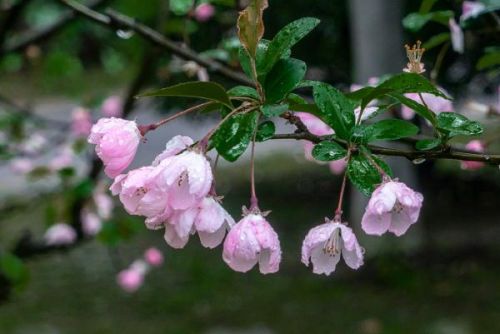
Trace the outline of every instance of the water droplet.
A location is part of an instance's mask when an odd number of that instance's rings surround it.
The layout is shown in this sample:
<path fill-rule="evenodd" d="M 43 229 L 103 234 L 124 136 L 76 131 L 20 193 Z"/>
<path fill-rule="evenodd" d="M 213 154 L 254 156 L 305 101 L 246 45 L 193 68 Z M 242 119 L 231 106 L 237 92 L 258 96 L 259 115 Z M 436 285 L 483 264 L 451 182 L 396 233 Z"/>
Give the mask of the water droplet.
<path fill-rule="evenodd" d="M 119 38 L 126 39 L 130 39 L 134 34 L 135 33 L 131 30 L 120 30 L 122 29 L 118 30 L 117 29 L 116 33 Z"/>
<path fill-rule="evenodd" d="M 416 165 L 424 163 L 427 160 L 424 158 L 418 158 L 416 159 L 415 159 L 411 162 Z"/>
<path fill-rule="evenodd" d="M 492 158 L 488 155 L 485 155 L 484 158 L 488 161 Z"/>

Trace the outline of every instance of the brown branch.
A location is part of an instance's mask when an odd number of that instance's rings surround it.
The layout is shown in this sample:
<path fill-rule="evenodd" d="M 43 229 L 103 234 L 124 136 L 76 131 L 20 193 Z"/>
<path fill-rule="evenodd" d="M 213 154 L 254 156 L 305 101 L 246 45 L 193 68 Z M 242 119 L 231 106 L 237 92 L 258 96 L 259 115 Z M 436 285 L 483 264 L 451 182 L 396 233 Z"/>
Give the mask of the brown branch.
<path fill-rule="evenodd" d="M 93 10 L 72 0 L 58 0 L 63 4 L 70 8 L 76 13 L 110 29 L 118 30 L 131 31 L 136 33 L 145 39 L 158 46 L 165 49 L 178 56 L 184 59 L 193 61 L 213 72 L 219 73 L 223 76 L 242 84 L 253 86 L 253 82 L 240 72 L 231 69 L 218 62 L 208 58 L 202 57 L 197 53 L 191 49 L 185 46 L 181 46 L 169 39 L 159 32 L 143 24 L 138 22 L 133 18 L 122 14 L 116 11 L 109 9 L 103 14 Z"/>

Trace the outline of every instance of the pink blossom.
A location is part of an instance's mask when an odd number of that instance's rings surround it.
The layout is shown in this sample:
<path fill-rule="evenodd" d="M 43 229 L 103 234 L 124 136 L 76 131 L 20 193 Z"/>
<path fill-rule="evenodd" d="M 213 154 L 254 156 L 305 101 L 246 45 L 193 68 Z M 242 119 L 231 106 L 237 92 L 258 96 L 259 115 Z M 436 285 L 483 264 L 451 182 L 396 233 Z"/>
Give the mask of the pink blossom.
<path fill-rule="evenodd" d="M 95 204 L 98 215 L 103 219 L 108 219 L 111 217 L 114 206 L 112 198 L 106 193 L 104 191 L 100 190 L 93 193 L 93 200 Z"/>
<path fill-rule="evenodd" d="M 413 224 L 417 222 L 422 204 L 423 200 L 422 194 L 414 191 L 401 182 L 393 181 L 386 181 L 381 184 L 373 193 L 366 208 L 362 221 L 362 228 L 367 234 L 374 235 L 381 235 L 389 231 L 393 233 L 397 236 L 403 235 L 409 228 Z"/>
<path fill-rule="evenodd" d="M 329 126 L 317 117 L 311 114 L 303 112 L 296 112 L 295 114 L 304 124 L 311 133 L 317 136 L 321 136 L 333 134 L 335 132 Z"/>
<path fill-rule="evenodd" d="M 53 171 L 58 171 L 63 169 L 72 167 L 76 158 L 75 154 L 72 148 L 68 146 L 61 146 L 63 147 L 59 147 L 58 151 L 54 158 L 50 160 L 49 164 L 49 168 Z"/>
<path fill-rule="evenodd" d="M 110 189 L 113 195 L 119 195 L 119 198 L 127 212 L 132 215 L 144 216 L 149 218 L 154 217 L 161 216 L 170 211 L 168 204 L 167 190 L 162 182 L 156 167 L 150 166 L 145 166 L 128 172 L 130 173 L 118 175 L 115 179 Z"/>
<path fill-rule="evenodd" d="M 70 225 L 63 223 L 58 223 L 53 225 L 47 229 L 44 235 L 44 239 L 47 245 L 58 246 L 70 245 L 76 241 L 77 236 L 75 231 Z"/>
<path fill-rule="evenodd" d="M 199 22 L 205 22 L 209 20 L 213 17 L 215 13 L 215 9 L 211 4 L 207 3 L 202 3 L 196 7 L 194 11 L 194 15 L 195 19 Z"/>
<path fill-rule="evenodd" d="M 164 238 L 168 245 L 176 249 L 181 249 L 185 247 L 189 239 L 189 236 L 195 232 L 194 227 L 194 222 L 198 213 L 198 209 L 194 207 L 183 210 L 178 210 L 171 214 L 164 226 L 165 230 Z"/>
<path fill-rule="evenodd" d="M 35 154 L 39 152 L 47 145 L 48 141 L 46 137 L 43 134 L 39 133 L 35 133 L 33 134 L 27 138 L 27 140 L 22 143 L 19 148 L 23 153 L 30 154 Z"/>
<path fill-rule="evenodd" d="M 82 227 L 84 234 L 89 236 L 93 236 L 99 233 L 102 227 L 102 222 L 98 215 L 86 209 L 87 210 L 83 210 L 81 219 L 82 223 Z"/>
<path fill-rule="evenodd" d="M 81 108 L 76 108 L 72 113 L 71 130 L 74 136 L 79 137 L 85 137 L 89 135 L 92 127 L 92 118 L 90 113 L 87 109 Z"/>
<path fill-rule="evenodd" d="M 120 287 L 125 291 L 131 293 L 136 291 L 142 286 L 144 279 L 144 274 L 139 271 L 132 268 L 130 268 L 121 271 L 117 276 L 117 282 Z"/>
<path fill-rule="evenodd" d="M 159 165 L 161 161 L 169 157 L 174 156 L 181 152 L 185 150 L 195 142 L 190 137 L 178 135 L 172 138 L 167 142 L 165 150 L 156 157 L 151 165 L 155 166 Z"/>
<path fill-rule="evenodd" d="M 102 118 L 93 126 L 88 139 L 89 143 L 96 144 L 96 153 L 103 162 L 105 166 L 105 172 L 109 177 L 114 178 L 130 165 L 136 153 L 139 144 L 142 137 L 135 121 L 129 121 L 117 118 Z"/>
<path fill-rule="evenodd" d="M 479 13 L 485 9 L 485 5 L 482 3 L 478 1 L 464 1 L 462 5 L 462 14 L 460 18 L 461 22 L 473 17 L 477 16 Z"/>
<path fill-rule="evenodd" d="M 335 175 L 339 175 L 343 173 L 347 165 L 347 161 L 344 159 L 341 159 L 337 160 L 329 162 L 330 171 Z"/>
<path fill-rule="evenodd" d="M 473 140 L 466 144 L 465 148 L 470 151 L 473 152 L 483 153 L 485 150 L 485 146 L 483 142 L 479 140 Z M 486 165 L 482 162 L 476 161 L 462 161 L 461 164 L 461 168 L 465 170 L 475 170 L 480 169 Z"/>
<path fill-rule="evenodd" d="M 162 182 L 165 182 L 169 197 L 167 202 L 171 208 L 177 210 L 184 210 L 194 206 L 206 196 L 211 188 L 213 176 L 210 164 L 205 155 L 196 149 L 189 149 L 177 155 L 168 157 L 162 160 L 156 168 L 158 168 L 162 177 Z"/>
<path fill-rule="evenodd" d="M 26 174 L 31 172 L 34 168 L 34 164 L 33 164 L 32 160 L 31 160 L 27 158 L 15 158 L 10 161 L 9 164 L 10 169 L 16 173 L 22 174 Z"/>
<path fill-rule="evenodd" d="M 310 230 L 304 240 L 302 246 L 302 262 L 308 267 L 311 260 L 313 267 L 313 273 L 329 275 L 336 269 L 336 266 L 340 259 L 341 255 L 348 266 L 353 269 L 358 269 L 363 263 L 363 250 L 360 246 L 355 235 L 350 228 L 338 221 L 325 219 L 325 223 L 315 227 Z"/>
<path fill-rule="evenodd" d="M 101 111 L 104 117 L 121 117 L 123 112 L 123 103 L 122 99 L 118 96 L 110 96 L 103 101 L 101 108 Z"/>
<path fill-rule="evenodd" d="M 156 267 L 160 266 L 163 262 L 164 260 L 163 255 L 157 248 L 153 247 L 151 247 L 146 250 L 144 254 L 145 261 L 150 265 Z"/>
<path fill-rule="evenodd" d="M 271 226 L 261 214 L 250 213 L 232 227 L 228 234 L 224 243 L 223 256 L 224 261 L 234 270 L 240 272 L 246 272 L 253 268 L 259 262 L 259 269 L 262 274 L 274 273 L 278 271 L 281 259 L 281 250 L 278 236 Z"/>
<path fill-rule="evenodd" d="M 461 28 L 457 23 L 454 18 L 450 18 L 449 21 L 449 27 L 451 35 L 451 39 L 453 50 L 460 54 L 464 53 L 464 34 Z"/>
<path fill-rule="evenodd" d="M 198 233 L 201 242 L 204 247 L 210 248 L 214 248 L 221 244 L 225 236 L 227 230 L 229 230 L 235 223 L 233 219 L 230 215 L 221 205 L 218 199 L 211 196 L 203 198 L 199 206 L 199 211 L 195 221 L 195 228 Z"/>
<path fill-rule="evenodd" d="M 454 110 L 453 105 L 451 101 L 442 97 L 427 93 L 422 93 L 423 99 L 427 105 L 434 113 L 439 114 L 442 112 L 453 112 Z M 411 119 L 415 116 L 415 112 L 410 108 L 406 106 L 402 106 L 401 113 L 401 117 L 407 120 Z M 418 103 L 422 104 L 421 100 L 418 93 L 408 93 L 404 95 L 410 99 Z M 440 88 L 438 89 L 448 96 L 449 95 L 444 89 Z"/>

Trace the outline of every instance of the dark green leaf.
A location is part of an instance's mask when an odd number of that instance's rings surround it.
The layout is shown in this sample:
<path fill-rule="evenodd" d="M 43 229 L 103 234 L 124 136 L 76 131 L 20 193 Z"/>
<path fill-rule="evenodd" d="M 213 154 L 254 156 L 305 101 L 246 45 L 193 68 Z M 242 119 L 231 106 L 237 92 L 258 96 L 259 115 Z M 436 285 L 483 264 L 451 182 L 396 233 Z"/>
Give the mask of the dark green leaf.
<path fill-rule="evenodd" d="M 303 80 L 298 84 L 296 88 L 300 88 L 313 87 L 321 83 L 320 81 L 308 80 Z"/>
<path fill-rule="evenodd" d="M 408 98 L 401 94 L 392 93 L 388 95 L 397 100 L 401 103 L 415 111 L 418 114 L 428 120 L 431 124 L 436 125 L 436 115 L 431 111 L 423 105 L 413 100 Z"/>
<path fill-rule="evenodd" d="M 256 141 L 261 142 L 265 141 L 271 138 L 275 133 L 275 124 L 271 121 L 266 121 L 258 125 L 256 137 Z"/>
<path fill-rule="evenodd" d="M 382 181 L 382 177 L 376 167 L 362 154 L 354 154 L 350 160 L 347 169 L 347 173 L 350 180 L 361 192 L 367 196 L 369 196 L 373 191 Z M 387 174 L 391 176 L 392 172 L 389 166 L 381 159 L 375 156 L 371 155 L 371 157 Z"/>
<path fill-rule="evenodd" d="M 351 129 L 354 127 L 355 121 L 354 110 L 355 104 L 339 91 L 330 85 L 326 84 L 321 84 L 314 87 L 313 91 L 316 104 L 320 111 L 319 117 L 335 130 L 336 135 L 343 139 L 349 139 L 351 133 Z"/>
<path fill-rule="evenodd" d="M 258 69 L 259 74 L 263 74 L 268 73 L 283 55 L 288 52 L 288 50 L 305 36 L 318 25 L 320 21 L 315 18 L 305 17 L 290 23 L 280 30 L 270 43 L 265 57 L 265 61 L 261 63 Z"/>
<path fill-rule="evenodd" d="M 190 11 L 193 6 L 194 2 L 194 0 L 171 0 L 169 4 L 171 10 L 174 14 L 179 15 L 185 15 Z"/>
<path fill-rule="evenodd" d="M 279 60 L 266 77 L 264 88 L 266 96 L 266 101 L 269 103 L 274 103 L 279 101 L 286 97 L 287 94 L 293 90 L 304 77 L 306 70 L 306 65 L 303 61 L 291 58 L 284 60 L 286 59 Z"/>
<path fill-rule="evenodd" d="M 334 142 L 330 141 L 324 141 L 314 146 L 312 151 L 312 155 L 316 160 L 323 161 L 331 161 L 340 159 L 345 157 L 347 153 L 346 149 Z"/>
<path fill-rule="evenodd" d="M 257 92 L 255 88 L 246 86 L 236 86 L 227 91 L 227 94 L 232 97 L 249 97 L 258 100 L 259 98 L 258 92 Z"/>
<path fill-rule="evenodd" d="M 2 273 L 10 282 L 19 287 L 23 287 L 27 282 L 29 278 L 29 274 L 28 270 L 22 260 L 12 254 L 8 253 L 3 253 L 0 257 L 0 270 Z"/>
<path fill-rule="evenodd" d="M 220 84 L 213 82 L 206 82 L 197 81 L 193 82 L 188 82 L 179 84 L 158 90 L 139 95 L 139 97 L 190 97 L 210 100 L 221 103 L 233 109 L 233 107 L 228 95 L 225 90 Z"/>
<path fill-rule="evenodd" d="M 489 52 L 482 56 L 479 60 L 476 66 L 477 70 L 482 70 L 495 66 L 500 66 L 500 50 L 493 52 Z"/>
<path fill-rule="evenodd" d="M 424 151 L 433 149 L 437 147 L 441 144 L 441 140 L 437 138 L 432 138 L 434 139 L 423 139 L 418 141 L 415 145 L 416 149 Z"/>
<path fill-rule="evenodd" d="M 312 104 L 305 103 L 301 104 L 292 104 L 289 106 L 289 110 L 294 111 L 302 112 L 306 112 L 314 115 L 319 117 L 321 113 L 320 109 L 318 108 L 316 104 Z"/>
<path fill-rule="evenodd" d="M 451 11 L 438 11 L 434 12 L 431 12 L 423 14 L 421 13 L 411 13 L 403 19 L 403 26 L 407 29 L 413 32 L 417 32 L 418 31 L 425 26 L 428 22 L 433 21 L 446 25 L 448 24 L 448 20 L 453 17 L 454 13 Z"/>
<path fill-rule="evenodd" d="M 452 137 L 458 135 L 463 135 L 472 136 L 481 134 L 483 132 L 483 128 L 481 124 L 477 122 L 470 120 L 464 116 L 460 114 L 452 112 L 443 112 L 438 115 L 437 120 L 437 125 L 439 129 L 444 130 L 448 132 L 448 137 Z"/>
<path fill-rule="evenodd" d="M 306 104 L 307 102 L 308 101 L 299 95 L 294 93 L 290 93 L 287 97 L 287 100 L 288 104 Z"/>
<path fill-rule="evenodd" d="M 395 119 L 387 119 L 376 122 L 378 123 L 371 124 L 366 127 L 367 141 L 368 142 L 379 140 L 394 140 L 407 137 L 413 136 L 417 134 L 419 130 L 419 128 L 413 124 L 403 120 Z"/>
<path fill-rule="evenodd" d="M 263 115 L 267 117 L 275 117 L 280 115 L 286 111 L 290 109 L 289 108 L 288 104 L 281 104 L 267 105 L 267 104 L 263 106 L 262 105 L 261 110 Z"/>
<path fill-rule="evenodd" d="M 244 152 L 248 146 L 256 129 L 259 116 L 258 112 L 255 111 L 243 114 L 237 114 L 231 117 L 225 122 L 222 125 L 215 134 L 213 138 L 214 144 L 219 154 L 227 160 L 232 162 L 237 160 Z"/>
<path fill-rule="evenodd" d="M 444 32 L 433 36 L 421 46 L 427 50 L 429 50 L 440 45 L 445 42 L 450 41 L 450 33 L 448 32 Z"/>

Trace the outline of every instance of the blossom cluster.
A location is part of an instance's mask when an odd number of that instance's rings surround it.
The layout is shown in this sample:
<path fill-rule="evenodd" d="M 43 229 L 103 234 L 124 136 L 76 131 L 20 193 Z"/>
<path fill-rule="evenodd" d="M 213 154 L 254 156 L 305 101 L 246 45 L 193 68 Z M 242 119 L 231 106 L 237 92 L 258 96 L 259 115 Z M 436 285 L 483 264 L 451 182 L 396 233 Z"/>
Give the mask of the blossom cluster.
<path fill-rule="evenodd" d="M 221 197 L 217 196 L 211 163 L 206 154 L 207 146 L 203 140 L 195 143 L 190 137 L 177 135 L 168 141 L 164 150 L 148 165 L 123 173 L 132 160 L 141 142 L 143 134 L 136 122 L 115 118 L 103 118 L 92 127 L 89 142 L 96 145 L 96 153 L 103 161 L 106 174 L 115 179 L 110 189 L 112 194 L 118 196 L 128 214 L 145 217 L 145 227 L 155 230 L 163 228 L 166 243 L 177 249 L 185 247 L 191 235 L 198 234 L 201 244 L 208 248 L 214 248 L 223 243 L 223 259 L 234 271 L 247 272 L 258 264 L 261 274 L 278 272 L 281 259 L 281 250 L 279 237 L 266 218 L 267 213 L 261 211 L 253 201 L 249 209 L 243 208 L 243 217 L 237 224 L 221 204 Z M 385 177 L 383 183 L 374 191 L 362 220 L 362 228 L 367 234 L 378 235 L 391 232 L 398 236 L 404 234 L 418 219 L 423 197 L 401 182 Z M 329 275 L 334 269 L 342 256 L 349 267 L 357 270 L 363 263 L 363 251 L 350 227 L 337 214 L 332 220 L 326 219 L 325 223 L 310 230 L 302 244 L 302 262 L 307 265 L 311 262 L 315 273 Z M 298 115 L 316 133 L 331 133 L 313 119 L 306 119 L 305 115 Z"/>

